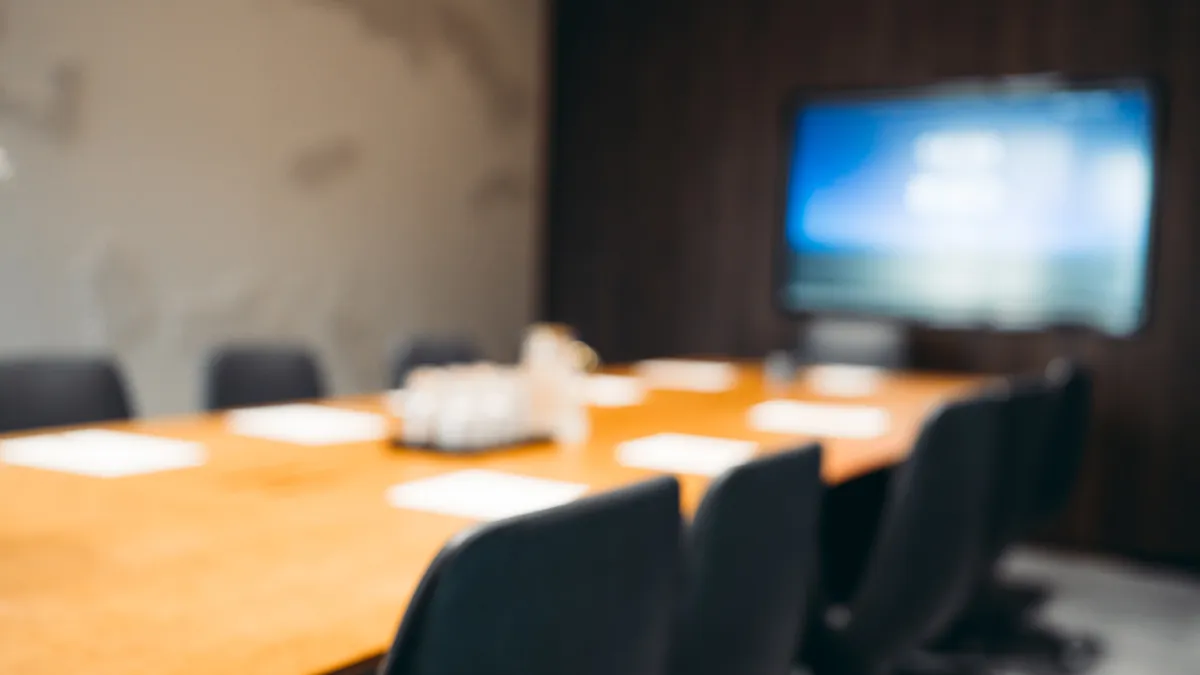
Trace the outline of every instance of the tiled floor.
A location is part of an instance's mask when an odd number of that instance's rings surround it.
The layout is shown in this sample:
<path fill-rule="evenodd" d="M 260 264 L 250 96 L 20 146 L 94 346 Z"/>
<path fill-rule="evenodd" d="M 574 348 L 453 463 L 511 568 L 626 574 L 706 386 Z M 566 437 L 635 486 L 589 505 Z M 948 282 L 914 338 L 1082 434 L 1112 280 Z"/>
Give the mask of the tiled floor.
<path fill-rule="evenodd" d="M 1014 579 L 1042 584 L 1053 589 L 1053 595 L 1042 616 L 1043 622 L 1056 628 L 1093 634 L 1105 644 L 1105 656 L 1089 675 L 1200 675 L 1200 578 L 1120 561 L 1098 559 L 1022 549 L 1005 560 L 1006 573 Z"/>

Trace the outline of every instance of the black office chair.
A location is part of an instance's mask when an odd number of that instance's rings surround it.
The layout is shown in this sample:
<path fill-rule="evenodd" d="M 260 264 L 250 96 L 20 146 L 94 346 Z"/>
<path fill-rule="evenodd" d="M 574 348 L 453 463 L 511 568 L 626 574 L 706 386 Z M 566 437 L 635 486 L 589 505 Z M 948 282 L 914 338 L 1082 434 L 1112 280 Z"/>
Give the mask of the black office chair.
<path fill-rule="evenodd" d="M 1031 509 L 1023 534 L 1028 534 L 1058 517 L 1066 507 L 1076 487 L 1082 467 L 1093 403 L 1092 375 L 1086 369 L 1066 359 L 1056 359 L 1046 367 L 1045 377 L 1054 393 L 1052 410 L 1041 454 L 1041 461 Z M 1051 594 L 1045 587 L 1026 587 L 1015 592 L 1026 598 L 1023 624 L 1008 641 L 1007 651 L 1024 656 L 1026 661 L 1048 662 L 1059 672 L 1080 672 L 1092 666 L 1103 653 L 1103 644 L 1096 635 L 1067 633 L 1048 626 L 1037 625 L 1031 618 L 1029 609 L 1042 604 Z"/>
<path fill-rule="evenodd" d="M 986 547 L 979 561 L 978 585 L 969 607 L 950 630 L 939 640 L 939 649 L 946 651 L 971 651 L 970 646 L 996 628 L 997 623 L 1013 619 L 1006 615 L 1013 610 L 1001 584 L 996 583 L 997 566 L 1006 549 L 1023 535 L 1034 515 L 1040 470 L 1043 459 L 1045 442 L 1056 402 L 1055 392 L 1043 377 L 1014 379 L 992 390 L 1004 399 L 1000 437 L 1000 449 L 992 479 L 993 502 L 989 510 Z"/>
<path fill-rule="evenodd" d="M 993 500 L 992 479 L 997 461 L 1004 397 L 990 392 L 945 406 L 926 421 L 908 461 L 896 470 L 889 483 L 879 526 L 861 577 L 846 597 L 836 597 L 822 585 L 810 643 L 805 645 L 807 661 L 816 674 L 875 675 L 892 671 L 903 665 L 919 671 L 916 658 L 927 644 L 949 626 L 968 601 L 977 584 L 979 561 L 990 543 L 988 527 Z"/>
<path fill-rule="evenodd" d="M 390 651 L 379 671 L 383 675 L 658 675 L 666 665 L 679 578 L 681 523 L 676 479 L 663 478 L 541 512 L 481 526 L 451 540 L 432 563 L 413 598 Z"/>
<path fill-rule="evenodd" d="M 324 380 L 315 356 L 300 346 L 258 346 L 232 346 L 217 350 L 209 361 L 207 373 L 206 396 L 208 410 L 219 410 L 300 400 L 321 398 L 326 395 Z"/>
<path fill-rule="evenodd" d="M 391 384 L 394 389 L 403 387 L 409 374 L 414 370 L 423 366 L 440 366 L 470 363 L 482 360 L 482 354 L 472 342 L 464 338 L 450 337 L 445 338 L 429 337 L 419 337 L 398 351 L 392 370 Z"/>
<path fill-rule="evenodd" d="M 1085 450 L 1087 433 L 1091 419 L 1093 391 L 1092 376 L 1086 369 L 1065 359 L 1056 359 L 1046 367 L 1046 378 L 1055 392 L 1055 404 L 1037 489 L 1030 527 L 1042 525 L 1061 514 L 1073 493 L 1080 474 Z"/>
<path fill-rule="evenodd" d="M 1092 378 L 1087 371 L 1065 359 L 1057 359 L 1049 364 L 1041 376 L 1013 378 L 1009 383 L 1004 426 L 1004 452 L 999 463 L 995 515 L 998 520 L 993 526 L 993 553 L 998 556 L 1009 545 L 1027 537 L 1061 513 L 1073 492 L 1081 468 L 1092 403 Z"/>
<path fill-rule="evenodd" d="M 982 584 L 965 621 L 944 637 L 941 648 L 946 652 L 982 656 L 998 662 L 1017 663 L 1044 671 L 1081 672 L 1096 662 L 1104 649 L 1100 639 L 1088 634 L 1069 634 L 1037 623 L 1032 614 L 1051 596 L 1046 586 L 995 580 L 994 566 L 1008 545 L 1017 542 L 1059 514 L 1068 501 L 1081 467 L 1091 407 L 1091 377 L 1085 370 L 1063 359 L 1050 363 L 1043 378 L 1015 382 L 1008 426 L 1011 430 L 1006 453 L 1010 474 L 999 483 L 1001 521 L 995 529 L 987 584 Z"/>
<path fill-rule="evenodd" d="M 990 544 L 983 561 L 990 575 L 995 562 L 1009 546 L 1025 535 L 1037 510 L 1039 478 L 1044 460 L 1046 439 L 1056 413 L 1057 393 L 1044 378 L 1015 378 L 1007 384 L 1001 438 L 1002 450 L 998 459 L 994 485 L 995 495 L 990 530 Z"/>
<path fill-rule="evenodd" d="M 117 364 L 110 359 L 82 357 L 45 357 L 0 361 L 0 433 L 46 427 L 85 424 L 131 418 L 131 407 L 124 379 Z"/>
<path fill-rule="evenodd" d="M 802 630 L 807 593 L 816 560 L 818 510 L 822 491 L 820 446 L 813 444 L 800 450 L 758 459 L 729 471 L 712 483 L 685 538 L 686 586 L 670 671 L 674 675 L 785 675 L 791 666 Z"/>

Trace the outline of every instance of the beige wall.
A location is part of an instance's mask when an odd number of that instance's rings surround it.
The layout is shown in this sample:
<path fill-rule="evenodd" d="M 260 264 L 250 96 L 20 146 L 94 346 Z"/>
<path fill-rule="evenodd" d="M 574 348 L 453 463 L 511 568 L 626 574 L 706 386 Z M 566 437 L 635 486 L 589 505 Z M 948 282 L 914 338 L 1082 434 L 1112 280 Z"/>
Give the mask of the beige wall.
<path fill-rule="evenodd" d="M 199 364 L 213 343 L 232 338 L 283 338 L 308 342 L 318 348 L 339 392 L 378 389 L 392 344 L 420 330 L 456 330 L 473 334 L 496 356 L 509 352 L 534 311 L 540 163 L 542 4 L 532 0 L 0 0 L 0 138 L 15 172 L 0 188 L 0 353 L 85 349 L 114 351 L 132 376 L 140 409 L 150 413 L 186 410 L 199 403 Z"/>

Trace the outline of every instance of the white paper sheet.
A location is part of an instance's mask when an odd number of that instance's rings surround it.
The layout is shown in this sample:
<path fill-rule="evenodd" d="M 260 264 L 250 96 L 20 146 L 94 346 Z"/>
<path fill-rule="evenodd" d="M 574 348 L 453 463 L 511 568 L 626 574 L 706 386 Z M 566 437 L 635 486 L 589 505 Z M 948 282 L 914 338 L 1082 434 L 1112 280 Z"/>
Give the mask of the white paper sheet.
<path fill-rule="evenodd" d="M 0 460 L 7 464 L 102 478 L 111 478 L 179 469 L 203 465 L 206 459 L 205 448 L 198 443 L 104 430 L 81 430 L 69 432 L 32 436 L 0 442 Z"/>
<path fill-rule="evenodd" d="M 737 370 L 731 363 L 674 359 L 655 359 L 641 362 L 635 366 L 635 371 L 649 388 L 716 393 L 731 389 L 736 382 Z"/>
<path fill-rule="evenodd" d="M 864 366 L 830 364 L 810 367 L 806 370 L 805 378 L 817 393 L 833 397 L 858 397 L 867 396 L 877 391 L 886 376 L 886 371 L 878 368 Z"/>
<path fill-rule="evenodd" d="M 756 442 L 676 433 L 662 433 L 625 442 L 617 446 L 617 458 L 622 465 L 675 473 L 715 476 L 750 459 L 758 447 Z"/>
<path fill-rule="evenodd" d="M 587 491 L 588 485 L 535 478 L 487 470 L 465 470 L 396 485 L 388 489 L 385 499 L 394 507 L 425 511 L 484 520 L 492 520 L 510 517 L 558 506 L 574 500 Z"/>
<path fill-rule="evenodd" d="M 586 401 L 591 405 L 597 407 L 622 407 L 638 405 L 645 400 L 645 387 L 638 377 L 609 375 L 592 375 L 587 378 L 584 388 Z"/>
<path fill-rule="evenodd" d="M 284 405 L 229 411 L 226 422 L 232 433 L 247 436 L 311 446 L 377 441 L 386 438 L 388 423 L 382 415 L 312 404 L 288 404 Z"/>
<path fill-rule="evenodd" d="M 813 403 L 791 400 L 773 400 L 757 404 L 751 408 L 748 414 L 748 422 L 752 428 L 773 433 L 798 434 L 826 437 L 860 439 L 874 438 L 885 434 L 890 426 L 890 414 L 884 409 L 876 407 L 836 404 Z"/>

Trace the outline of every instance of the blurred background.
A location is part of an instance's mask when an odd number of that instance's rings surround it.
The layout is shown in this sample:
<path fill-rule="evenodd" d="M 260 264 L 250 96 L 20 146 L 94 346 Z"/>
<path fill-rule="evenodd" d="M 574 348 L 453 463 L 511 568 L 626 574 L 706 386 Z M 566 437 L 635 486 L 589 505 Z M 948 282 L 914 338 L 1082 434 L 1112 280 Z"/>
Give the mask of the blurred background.
<path fill-rule="evenodd" d="M 0 0 L 0 360 L 46 355 L 111 354 L 129 381 L 134 405 L 98 419 L 156 417 L 269 402 L 205 400 L 204 362 L 219 344 L 250 342 L 309 347 L 330 377 L 327 392 L 306 353 L 283 351 L 282 361 L 301 362 L 301 387 L 271 401 L 373 393 L 400 386 L 418 365 L 514 360 L 525 328 L 539 321 L 578 354 L 610 364 L 674 356 L 767 359 L 795 377 L 790 353 L 820 308 L 812 289 L 828 282 L 892 290 L 884 310 L 904 304 L 913 376 L 1033 373 L 1065 355 L 1094 375 L 1094 415 L 1072 497 L 1000 564 L 1000 575 L 1036 577 L 1053 591 L 1045 617 L 1098 635 L 1107 653 L 1095 675 L 1200 672 L 1200 110 L 1200 0 Z M 427 477 L 458 461 L 393 451 L 394 420 L 369 413 L 374 446 L 358 445 L 360 468 L 339 465 L 354 453 L 289 454 L 273 446 L 231 445 L 213 416 L 190 420 L 216 450 L 214 467 L 127 492 L 130 540 L 108 540 L 92 513 L 111 481 L 53 492 L 47 473 L 11 471 L 10 518 L 0 562 L 13 561 L 13 598 L 30 578 L 56 593 L 88 574 L 118 568 L 136 582 L 156 558 L 183 560 L 208 575 L 225 554 L 273 567 L 246 567 L 247 589 L 272 591 L 259 569 L 328 594 L 295 599 L 313 614 L 311 632 L 280 630 L 288 649 L 319 651 L 320 636 L 380 622 L 322 614 L 341 599 L 379 601 L 381 588 L 405 598 L 444 533 L 434 528 L 407 554 L 405 577 L 376 541 L 409 546 L 334 510 L 320 495 L 346 481 L 347 504 L 382 511 L 382 484 Z M 931 164 L 934 181 L 899 200 L 867 203 L 858 165 L 833 166 L 817 155 L 829 182 L 796 198 L 796 223 L 783 223 L 794 116 L 785 104 L 798 92 L 910 91 L 965 78 L 1006 86 L 1015 75 L 1071 81 L 1132 78 L 1154 92 L 1130 118 L 1152 167 L 1075 159 L 1113 186 L 1068 236 L 1061 212 L 1045 210 L 1026 239 L 1103 239 L 1109 258 L 1080 261 L 1047 244 L 1044 259 L 995 257 L 984 238 L 946 254 L 945 230 L 920 229 L 955 208 L 956 151 L 975 146 L 984 165 L 1014 148 L 992 137 L 957 137 L 952 114 L 924 152 L 917 136 L 877 143 L 880 155 Z M 1113 306 L 1097 306 L 1091 326 L 1064 326 L 1051 299 L 1021 317 L 1027 327 L 972 325 L 1016 297 L 1021 302 L 1056 284 L 1083 298 L 1091 287 L 1112 284 Z M 900 207 L 912 207 L 894 248 L 929 245 L 898 263 L 875 228 L 848 233 L 846 221 L 892 224 Z M 524 468 L 579 468 L 578 456 L 546 443 Z M 464 338 L 434 357 L 415 346 L 388 371 L 397 347 L 428 335 Z M 190 540 L 182 515 L 208 514 L 231 540 Z M 46 626 L 75 629 L 73 597 L 41 616 Z M 283 583 L 270 598 L 282 626 L 299 616 Z M 321 586 L 322 555 L 343 555 L 350 573 Z M 252 543 L 290 553 L 289 535 L 320 553 L 259 558 Z M 1001 182 L 1035 189 L 1040 181 L 1011 163 Z M 969 197 L 999 213 L 1011 202 L 986 188 Z M 589 451 L 615 467 L 610 438 L 601 434 Z M 216 634 L 254 631 L 198 613 Z M 1056 153 L 1034 141 L 1023 148 L 1028 165 Z M 832 241 L 841 237 L 861 248 L 850 266 Z M 380 582 L 361 572 L 362 551 L 373 552 Z M 83 525 L 58 535 L 58 507 Z M 230 585 L 229 606 L 241 611 L 243 589 Z M 894 163 L 896 185 L 919 172 Z M 236 389 L 270 380 L 249 370 Z M 246 495 L 263 496 L 259 512 L 244 510 Z M 337 585 L 348 577 L 367 584 L 349 593 Z M 33 645 L 56 659 L 57 641 Z M 847 135 L 873 136 L 851 119 Z M 612 429 L 620 411 L 595 416 Z M 742 426 L 742 409 L 721 412 Z M 264 638 L 261 653 L 283 652 Z M 1073 655 L 1053 642 L 1059 662 Z"/>
<path fill-rule="evenodd" d="M 569 324 L 609 363 L 684 353 L 756 357 L 795 344 L 798 324 L 773 307 L 772 258 L 778 235 L 783 100 L 796 90 L 918 86 L 953 78 L 1053 72 L 1073 77 L 1149 76 L 1163 89 L 1149 324 L 1127 338 L 1079 330 L 1004 332 L 924 327 L 913 333 L 913 365 L 919 369 L 992 373 L 1025 372 L 1068 353 L 1096 370 L 1095 417 L 1079 487 L 1066 514 L 1038 538 L 1071 550 L 1120 556 L 1195 572 L 1200 564 L 1200 121 L 1200 2 L 1182 0 L 209 0 L 0 0 L 0 355 L 91 351 L 115 354 L 129 375 L 140 413 L 152 416 L 201 408 L 200 364 L 215 345 L 232 340 L 289 340 L 317 348 L 339 395 L 383 389 L 390 349 L 409 336 L 442 332 L 471 335 L 492 359 L 511 359 L 523 328 L 539 318 Z"/>

